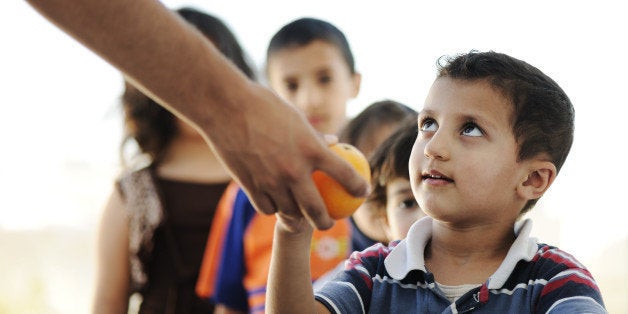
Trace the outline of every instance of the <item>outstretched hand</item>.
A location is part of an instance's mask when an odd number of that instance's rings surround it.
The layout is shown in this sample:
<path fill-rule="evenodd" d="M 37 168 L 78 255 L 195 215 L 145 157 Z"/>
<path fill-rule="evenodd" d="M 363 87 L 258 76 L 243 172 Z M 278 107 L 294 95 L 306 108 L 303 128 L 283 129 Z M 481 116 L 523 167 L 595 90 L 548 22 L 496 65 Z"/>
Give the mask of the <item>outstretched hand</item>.
<path fill-rule="evenodd" d="M 125 74 L 125 78 L 184 120 L 190 122 L 199 129 L 234 177 L 245 190 L 258 211 L 267 214 L 279 213 L 285 217 L 307 220 L 314 227 L 325 230 L 334 224 L 310 176 L 314 170 L 324 171 L 344 186 L 350 194 L 361 197 L 368 193 L 368 183 L 347 163 L 330 151 L 303 116 L 269 90 L 256 83 L 251 82 L 199 33 L 157 1 L 151 0 L 126 1 L 28 0 L 31 5 L 56 25 L 98 54 Z"/>
<path fill-rule="evenodd" d="M 301 113 L 280 99 L 275 94 L 255 83 L 250 83 L 250 93 L 240 99 L 239 110 L 228 119 L 217 119 L 208 134 L 214 149 L 246 192 L 257 210 L 265 214 L 279 213 L 282 217 L 294 220 L 306 219 L 311 225 L 319 229 L 328 229 L 333 225 L 333 221 L 327 213 L 325 205 L 311 177 L 313 170 L 322 170 L 339 182 L 353 195 L 363 197 L 368 193 L 368 184 L 348 163 L 326 148 L 327 144 L 323 138 L 317 135 Z"/>

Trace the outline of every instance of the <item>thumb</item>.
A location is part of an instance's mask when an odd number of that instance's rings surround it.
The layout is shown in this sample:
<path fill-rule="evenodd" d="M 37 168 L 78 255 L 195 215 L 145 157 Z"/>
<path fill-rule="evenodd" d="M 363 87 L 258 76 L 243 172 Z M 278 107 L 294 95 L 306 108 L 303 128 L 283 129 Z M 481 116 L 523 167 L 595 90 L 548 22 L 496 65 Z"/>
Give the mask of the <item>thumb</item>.
<path fill-rule="evenodd" d="M 330 149 L 324 149 L 325 152 L 322 156 L 318 165 L 318 169 L 326 173 L 344 187 L 348 193 L 356 197 L 367 197 L 370 192 L 370 182 L 368 182 L 345 160 L 340 157 Z"/>

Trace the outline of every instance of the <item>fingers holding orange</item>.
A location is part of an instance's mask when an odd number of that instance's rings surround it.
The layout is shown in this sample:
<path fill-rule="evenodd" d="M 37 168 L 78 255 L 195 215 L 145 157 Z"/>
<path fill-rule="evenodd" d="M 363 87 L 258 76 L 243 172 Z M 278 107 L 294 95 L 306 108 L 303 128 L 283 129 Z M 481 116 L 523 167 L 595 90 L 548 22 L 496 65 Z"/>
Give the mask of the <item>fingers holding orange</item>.
<path fill-rule="evenodd" d="M 348 193 L 343 186 L 324 172 L 318 170 L 313 172 L 312 176 L 315 184 L 327 208 L 329 215 L 334 219 L 340 219 L 348 217 L 364 202 L 365 198 L 356 197 Z M 371 173 L 369 164 L 366 158 L 358 149 L 351 145 L 344 143 L 338 143 L 328 146 L 332 151 L 345 160 L 368 182 L 370 182 Z"/>

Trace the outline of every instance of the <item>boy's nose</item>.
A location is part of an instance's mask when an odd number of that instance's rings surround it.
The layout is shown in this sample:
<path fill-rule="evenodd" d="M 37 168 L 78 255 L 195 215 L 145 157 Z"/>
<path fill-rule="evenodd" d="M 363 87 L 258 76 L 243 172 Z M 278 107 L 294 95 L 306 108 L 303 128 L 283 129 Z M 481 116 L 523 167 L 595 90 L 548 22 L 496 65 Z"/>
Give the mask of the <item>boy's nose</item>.
<path fill-rule="evenodd" d="M 449 145 L 446 140 L 445 136 L 437 131 L 427 142 L 424 148 L 424 155 L 429 158 L 441 160 L 447 160 L 450 158 L 450 154 Z"/>
<path fill-rule="evenodd" d="M 303 89 L 298 98 L 298 103 L 299 107 L 303 109 L 320 107 L 323 97 L 322 93 L 316 89 L 312 88 Z"/>

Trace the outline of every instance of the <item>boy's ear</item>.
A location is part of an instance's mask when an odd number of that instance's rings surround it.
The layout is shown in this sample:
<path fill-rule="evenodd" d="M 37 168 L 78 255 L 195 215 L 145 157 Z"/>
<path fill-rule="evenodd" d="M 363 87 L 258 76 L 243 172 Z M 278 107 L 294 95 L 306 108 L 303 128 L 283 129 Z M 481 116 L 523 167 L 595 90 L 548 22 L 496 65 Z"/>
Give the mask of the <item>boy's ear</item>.
<path fill-rule="evenodd" d="M 353 83 L 353 88 L 354 86 L 352 93 L 352 98 L 356 98 L 359 93 L 361 84 L 361 79 L 362 77 L 360 73 L 356 72 L 357 73 L 354 73 L 352 77 Z"/>
<path fill-rule="evenodd" d="M 555 166 L 552 162 L 544 160 L 530 160 L 527 169 L 527 175 L 517 187 L 517 192 L 519 196 L 527 200 L 540 198 L 554 181 L 557 171 Z"/>

